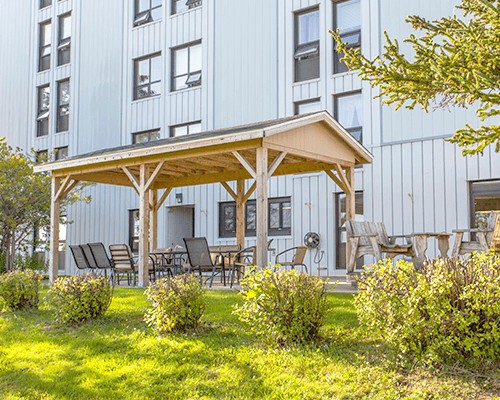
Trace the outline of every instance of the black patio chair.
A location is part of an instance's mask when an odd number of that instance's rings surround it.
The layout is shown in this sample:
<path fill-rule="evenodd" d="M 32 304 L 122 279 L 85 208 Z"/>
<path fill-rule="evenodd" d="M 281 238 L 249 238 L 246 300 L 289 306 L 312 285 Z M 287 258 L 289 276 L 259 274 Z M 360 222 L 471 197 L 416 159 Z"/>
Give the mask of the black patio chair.
<path fill-rule="evenodd" d="M 246 268 L 251 267 L 256 265 L 256 246 L 251 246 L 241 250 L 235 254 L 233 262 L 231 266 L 231 279 L 230 286 L 232 289 L 235 273 L 236 271 L 238 282 L 241 275 L 243 275 Z"/>
<path fill-rule="evenodd" d="M 110 270 L 110 278 L 113 279 L 114 275 L 114 266 L 112 261 L 109 257 L 107 253 L 106 249 L 103 243 L 99 242 L 93 243 L 88 244 L 93 257 L 95 263 L 98 270 L 104 271 L 104 274 L 107 278 L 107 271 Z"/>
<path fill-rule="evenodd" d="M 188 269 L 188 273 L 198 271 L 201 278 L 203 272 L 211 272 L 210 283 L 209 287 L 212 287 L 214 277 L 218 270 L 220 273 L 224 274 L 224 263 L 218 263 L 212 259 L 207 241 L 205 237 L 201 237 L 197 238 L 183 238 L 188 256 L 189 264 Z"/>
<path fill-rule="evenodd" d="M 97 268 L 98 268 L 91 250 L 88 244 L 81 244 L 80 247 L 82 250 L 85 256 L 90 267 L 93 271 L 93 272 L 97 272 Z"/>
<path fill-rule="evenodd" d="M 83 250 L 80 245 L 69 245 L 71 251 L 77 267 L 78 269 L 77 274 L 83 272 L 87 270 L 92 270 L 92 268 L 89 263 L 87 259 Z"/>

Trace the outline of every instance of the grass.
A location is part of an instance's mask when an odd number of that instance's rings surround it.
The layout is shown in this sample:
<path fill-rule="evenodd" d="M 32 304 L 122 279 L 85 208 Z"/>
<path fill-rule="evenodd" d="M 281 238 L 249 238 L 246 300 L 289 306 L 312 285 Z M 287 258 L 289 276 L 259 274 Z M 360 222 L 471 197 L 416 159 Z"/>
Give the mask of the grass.
<path fill-rule="evenodd" d="M 324 340 L 318 345 L 275 348 L 267 346 L 231 313 L 233 304 L 241 301 L 236 293 L 227 291 L 207 291 L 208 305 L 203 321 L 203 327 L 197 334 L 157 336 L 142 320 L 147 303 L 141 289 L 117 288 L 110 308 L 104 318 L 75 327 L 60 326 L 54 322 L 52 313 L 43 300 L 39 311 L 0 312 L 0 399 L 492 399 L 499 398 L 499 372 L 462 371 L 458 369 L 429 371 L 412 368 L 398 368 L 386 347 L 369 336 L 358 324 L 350 294 L 329 294 L 329 301 L 332 308 L 323 332 Z M 46 288 L 42 288 L 42 296 L 46 295 Z"/>

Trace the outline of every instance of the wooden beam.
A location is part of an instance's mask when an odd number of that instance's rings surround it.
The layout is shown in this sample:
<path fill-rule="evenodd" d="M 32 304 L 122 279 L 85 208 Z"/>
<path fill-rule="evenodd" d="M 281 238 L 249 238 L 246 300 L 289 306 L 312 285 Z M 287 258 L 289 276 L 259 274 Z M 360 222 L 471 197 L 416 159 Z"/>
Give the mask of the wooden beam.
<path fill-rule="evenodd" d="M 238 197 L 234 191 L 232 189 L 227 183 L 228 182 L 221 182 L 222 185 L 233 199 L 236 201 L 237 201 Z M 238 182 L 242 181 L 240 180 L 236 181 Z"/>
<path fill-rule="evenodd" d="M 344 173 L 342 169 L 339 165 L 335 165 L 334 167 L 341 180 L 344 185 L 344 189 L 343 189 L 346 194 L 352 194 L 352 188 L 350 183 L 348 179 Z"/>
<path fill-rule="evenodd" d="M 170 187 L 177 187 L 197 185 L 209 183 L 219 183 L 223 181 L 231 181 L 241 179 L 250 179 L 251 177 L 245 169 L 233 171 L 225 171 L 217 173 L 205 174 L 164 179 L 162 178 L 157 179 L 153 187 L 160 189 Z"/>
<path fill-rule="evenodd" d="M 100 183 L 120 186 L 135 187 L 134 186 L 128 177 L 122 172 L 118 173 L 112 172 L 101 172 L 99 173 L 82 174 L 75 176 L 76 180 L 96 183 Z"/>
<path fill-rule="evenodd" d="M 257 175 L 256 171 L 253 167 L 244 156 L 241 155 L 238 151 L 234 151 L 233 154 L 238 160 L 245 169 L 252 177 L 253 179 L 257 179 Z M 267 173 L 267 165 L 266 167 L 266 175 Z"/>
<path fill-rule="evenodd" d="M 237 243 L 242 250 L 245 246 L 245 203 L 244 199 L 245 191 L 245 182 L 242 178 L 237 181 L 237 191 L 235 199 L 236 203 L 236 235 Z"/>
<path fill-rule="evenodd" d="M 268 170 L 268 178 L 272 176 L 278 167 L 284 159 L 287 154 L 286 152 L 282 152 L 274 159 L 271 165 Z"/>
<path fill-rule="evenodd" d="M 254 182 L 247 192 L 247 193 L 244 194 L 243 199 L 243 203 L 247 203 L 246 202 L 255 190 L 257 186 L 256 182 Z"/>
<path fill-rule="evenodd" d="M 342 167 L 354 166 L 356 162 L 348 160 L 334 157 L 325 156 L 295 148 L 282 145 L 272 144 L 267 144 L 267 143 L 263 145 L 270 150 L 278 151 L 282 152 L 286 152 L 290 155 L 301 157 L 306 160 L 316 161 L 331 164 L 338 164 L 344 166 Z"/>
<path fill-rule="evenodd" d="M 157 211 L 158 211 L 161 206 L 167 198 L 170 193 L 172 190 L 172 188 L 167 188 L 159 200 L 155 205 L 156 212 Z"/>
<path fill-rule="evenodd" d="M 140 195 L 140 184 L 135 175 L 131 173 L 127 167 L 121 167 L 124 172 L 127 176 L 133 185 L 133 186 L 138 194 Z"/>
<path fill-rule="evenodd" d="M 139 244 L 138 275 L 138 283 L 139 287 L 145 287 L 148 283 L 149 276 L 148 272 L 149 256 L 149 191 L 145 190 L 147 181 L 149 180 L 149 167 L 145 164 L 141 164 L 140 169 L 140 179 L 139 194 L 140 198 L 139 217 Z"/>
<path fill-rule="evenodd" d="M 158 165 L 154 171 L 151 175 L 147 183 L 146 182 L 145 190 L 149 190 L 154 182 L 155 180 L 158 176 L 165 162 L 166 161 L 161 161 Z"/>
<path fill-rule="evenodd" d="M 325 170 L 326 174 L 337 184 L 344 193 L 346 193 L 346 190 L 342 181 L 330 170 Z"/>
<path fill-rule="evenodd" d="M 60 179 L 53 175 L 51 181 L 51 200 L 50 223 L 50 242 L 49 265 L 49 278 L 51 284 L 58 278 L 58 274 L 59 238 L 59 229 L 60 207 L 60 202 L 57 197 L 60 187 Z"/>
<path fill-rule="evenodd" d="M 193 160 L 189 159 L 191 160 L 183 160 L 175 163 L 181 167 L 186 167 L 196 171 L 202 170 L 214 172 L 218 173 L 220 171 L 218 167 L 211 166 L 207 166 L 206 164 L 201 161 L 197 161 Z"/>
<path fill-rule="evenodd" d="M 155 206 L 157 202 L 158 190 L 149 190 L 150 218 L 150 242 L 149 249 L 153 250 L 158 248 L 158 211 Z"/>
<path fill-rule="evenodd" d="M 66 189 L 62 195 L 62 197 L 61 199 L 65 198 L 74 188 L 75 187 L 79 184 L 79 180 L 73 180 L 73 181 Z"/>
<path fill-rule="evenodd" d="M 56 194 L 56 199 L 58 200 L 62 200 L 64 192 L 65 192 L 66 188 L 71 180 L 72 179 L 72 175 L 68 175 L 61 185 L 60 186 L 58 191 Z"/>
<path fill-rule="evenodd" d="M 268 150 L 262 147 L 257 149 L 256 160 L 256 185 L 257 189 L 256 208 L 256 245 L 257 247 L 256 260 L 258 268 L 263 268 L 267 267 L 268 261 L 267 241 L 268 235 L 268 162 Z"/>

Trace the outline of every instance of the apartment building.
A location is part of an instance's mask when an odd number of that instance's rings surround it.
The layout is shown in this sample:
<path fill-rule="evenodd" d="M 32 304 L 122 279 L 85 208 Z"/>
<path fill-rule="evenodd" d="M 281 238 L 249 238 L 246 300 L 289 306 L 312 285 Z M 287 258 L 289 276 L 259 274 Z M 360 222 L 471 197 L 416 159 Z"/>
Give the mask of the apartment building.
<path fill-rule="evenodd" d="M 356 219 L 384 222 L 389 233 L 398 235 L 419 232 L 439 232 L 475 226 L 500 200 L 500 156 L 488 147 L 482 156 L 463 158 L 458 147 L 443 141 L 465 124 L 479 125 L 473 110 L 453 109 L 430 112 L 398 110 L 382 105 L 376 89 L 361 80 L 341 62 L 328 31 L 338 29 L 345 41 L 372 59 L 382 51 L 384 31 L 401 41 L 412 32 L 404 18 L 415 13 L 432 20 L 453 13 L 458 0 L 429 1 L 389 0 L 22 0 L 0 3 L 0 137 L 6 136 L 9 144 L 52 154 L 57 160 L 104 149 L 286 117 L 325 109 L 374 155 L 373 164 L 356 169 Z M 310 232 L 320 235 L 319 247 L 309 251 L 305 261 L 311 273 L 323 276 L 345 276 L 345 196 L 323 172 L 270 178 L 269 187 L 269 235 L 277 252 L 302 244 L 305 235 Z M 162 247 L 181 245 L 183 236 L 206 236 L 210 244 L 235 244 L 235 203 L 222 185 L 214 184 L 174 189 L 159 212 L 158 241 Z M 92 203 L 71 205 L 66 218 L 72 221 L 63 234 L 63 243 L 72 244 L 100 241 L 106 244 L 125 243 L 137 248 L 139 197 L 131 188 L 98 185 L 88 188 Z M 255 243 L 255 202 L 250 199 L 246 205 L 246 244 Z M 75 267 L 67 251 L 59 273 L 73 274 Z M 428 256 L 436 255 L 436 243 L 429 242 Z"/>

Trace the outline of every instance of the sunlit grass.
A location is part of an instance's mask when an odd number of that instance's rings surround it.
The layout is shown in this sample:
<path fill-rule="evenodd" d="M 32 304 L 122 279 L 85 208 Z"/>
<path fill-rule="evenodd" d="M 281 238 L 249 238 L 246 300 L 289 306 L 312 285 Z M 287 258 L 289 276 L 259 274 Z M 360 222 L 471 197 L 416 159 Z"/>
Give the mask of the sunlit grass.
<path fill-rule="evenodd" d="M 392 357 L 387 357 L 387 348 L 380 342 L 371 338 L 358 324 L 352 301 L 352 294 L 329 294 L 331 309 L 322 334 L 323 340 L 317 344 L 280 348 L 266 346 L 258 335 L 254 334 L 232 314 L 232 306 L 241 300 L 234 291 L 207 291 L 208 304 L 200 331 L 195 334 L 157 336 L 143 321 L 144 310 L 147 305 L 142 289 L 117 288 L 110 308 L 104 317 L 96 321 L 73 327 L 61 326 L 54 322 L 52 313 L 43 300 L 39 311 L 0 312 L 0 398 L 6 399 L 302 399 L 437 399 L 494 398 L 495 381 L 479 380 L 470 375 L 462 376 L 425 373 L 421 371 L 395 369 Z M 42 296 L 47 295 L 44 287 Z"/>

